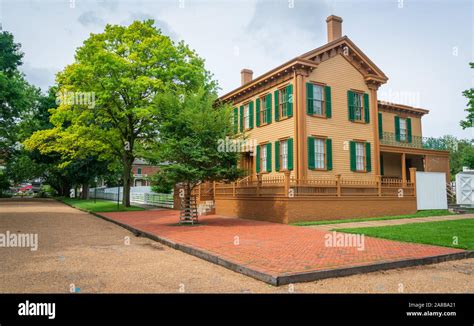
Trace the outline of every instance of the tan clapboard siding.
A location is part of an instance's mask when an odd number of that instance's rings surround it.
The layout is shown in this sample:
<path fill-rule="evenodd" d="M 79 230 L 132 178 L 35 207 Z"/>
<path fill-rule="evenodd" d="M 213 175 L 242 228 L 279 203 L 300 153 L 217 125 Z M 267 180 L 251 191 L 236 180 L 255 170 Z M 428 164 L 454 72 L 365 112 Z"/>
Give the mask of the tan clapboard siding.
<path fill-rule="evenodd" d="M 240 108 L 241 105 L 253 100 L 254 104 L 254 128 L 245 132 L 247 139 L 253 143 L 254 141 L 258 144 L 268 142 L 272 142 L 272 172 L 265 174 L 271 176 L 282 175 L 282 172 L 275 172 L 275 151 L 274 142 L 283 138 L 295 138 L 295 123 L 294 119 L 295 113 L 295 101 L 293 101 L 293 116 L 279 121 L 275 123 L 274 102 L 274 91 L 291 83 L 293 84 L 293 94 L 295 94 L 295 87 L 293 81 L 291 80 L 280 84 L 271 89 L 261 93 L 259 95 L 245 101 L 234 104 L 232 106 Z M 256 125 L 256 99 L 269 93 L 272 93 L 272 120 L 271 124 L 258 127 Z M 255 174 L 256 160 L 256 150 L 255 152 L 253 167 L 253 174 Z M 293 152 L 295 157 L 296 153 L 294 148 Z M 294 147 L 296 147 L 295 139 L 294 141 Z M 239 115 L 239 125 L 240 123 L 240 113 Z M 294 163 L 294 169 L 297 167 Z M 294 171 L 293 169 L 292 176 Z"/>
<path fill-rule="evenodd" d="M 324 83 L 331 87 L 332 107 L 332 118 L 324 119 L 306 115 L 307 135 L 317 135 L 326 136 L 332 139 L 333 157 L 333 171 L 308 171 L 308 177 L 326 176 L 340 174 L 344 177 L 357 178 L 373 178 L 374 174 L 374 133 L 372 117 L 369 124 L 355 123 L 348 120 L 348 108 L 347 91 L 351 89 L 363 91 L 370 95 L 369 89 L 365 83 L 362 75 L 340 54 L 319 64 L 318 68 L 313 71 L 307 80 L 315 82 Z M 348 142 L 355 139 L 364 140 L 371 143 L 372 172 L 364 173 L 352 172 L 350 169 L 350 154 Z M 371 104 L 373 99 L 369 99 Z M 369 110 L 373 110 L 372 106 Z"/>
<path fill-rule="evenodd" d="M 382 124 L 384 132 L 388 132 L 395 133 L 395 116 L 399 115 L 397 116 L 404 118 L 411 118 L 412 128 L 412 136 L 422 136 L 421 118 L 418 116 L 410 115 L 406 113 L 399 113 L 380 111 L 382 114 Z"/>

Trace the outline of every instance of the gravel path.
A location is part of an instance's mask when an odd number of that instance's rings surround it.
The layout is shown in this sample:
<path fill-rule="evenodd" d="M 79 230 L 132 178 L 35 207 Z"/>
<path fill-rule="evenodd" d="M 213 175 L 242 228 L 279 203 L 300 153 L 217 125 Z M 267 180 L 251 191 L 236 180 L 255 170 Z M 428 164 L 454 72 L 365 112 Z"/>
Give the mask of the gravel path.
<path fill-rule="evenodd" d="M 207 262 L 144 238 L 136 237 L 125 229 L 88 214 L 51 200 L 0 200 L 0 233 L 37 233 L 39 238 L 39 249 L 33 252 L 28 248 L 0 248 L 0 293 L 61 293 L 69 292 L 71 287 L 79 288 L 81 293 L 140 293 L 144 292 L 157 293 L 201 292 L 268 293 L 302 292 L 323 293 L 357 293 L 416 292 L 465 292 L 474 293 L 474 259 L 462 260 L 398 270 L 393 270 L 277 287 L 272 286 Z"/>

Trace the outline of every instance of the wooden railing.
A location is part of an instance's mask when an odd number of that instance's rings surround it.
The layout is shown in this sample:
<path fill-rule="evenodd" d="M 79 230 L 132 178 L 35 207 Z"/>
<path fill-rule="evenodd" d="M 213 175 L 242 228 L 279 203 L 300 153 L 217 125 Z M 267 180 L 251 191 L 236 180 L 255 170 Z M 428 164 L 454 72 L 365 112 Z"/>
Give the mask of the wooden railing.
<path fill-rule="evenodd" d="M 346 197 L 350 196 L 369 197 L 415 197 L 415 182 L 393 178 L 383 178 L 379 175 L 372 178 L 347 178 L 340 175 L 333 176 L 303 179 L 297 179 L 293 177 L 288 173 L 281 173 L 280 175 L 272 176 L 266 176 L 258 175 L 255 177 L 247 177 L 243 180 L 230 183 L 214 183 L 213 188 L 215 197 L 300 197 L 308 196 L 319 197 Z"/>

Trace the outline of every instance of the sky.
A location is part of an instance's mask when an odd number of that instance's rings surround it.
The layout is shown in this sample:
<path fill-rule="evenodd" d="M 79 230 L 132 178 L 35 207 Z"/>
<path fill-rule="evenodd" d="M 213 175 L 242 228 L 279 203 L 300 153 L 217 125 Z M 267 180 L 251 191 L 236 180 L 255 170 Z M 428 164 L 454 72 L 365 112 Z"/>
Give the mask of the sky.
<path fill-rule="evenodd" d="M 379 89 L 379 99 L 429 109 L 430 113 L 423 117 L 423 135 L 436 137 L 448 134 L 470 139 L 474 138 L 474 130 L 461 130 L 458 122 L 466 116 L 467 99 L 462 96 L 462 91 L 474 86 L 474 69 L 469 68 L 469 62 L 474 62 L 474 0 L 359 0 L 176 0 L 149 0 L 143 1 L 119 0 L 0 0 L 0 21 L 2 29 L 12 33 L 25 54 L 22 69 L 29 82 L 45 90 L 54 83 L 55 74 L 74 61 L 75 51 L 91 33 L 102 33 L 106 24 L 128 25 L 134 20 L 154 19 L 156 26 L 175 41 L 183 40 L 206 60 L 206 68 L 213 73 L 221 88 L 220 94 L 226 93 L 240 86 L 240 70 L 244 68 L 253 69 L 255 78 L 288 60 L 327 43 L 326 17 L 332 14 L 343 17 L 343 32 L 389 77 L 389 81 Z"/>

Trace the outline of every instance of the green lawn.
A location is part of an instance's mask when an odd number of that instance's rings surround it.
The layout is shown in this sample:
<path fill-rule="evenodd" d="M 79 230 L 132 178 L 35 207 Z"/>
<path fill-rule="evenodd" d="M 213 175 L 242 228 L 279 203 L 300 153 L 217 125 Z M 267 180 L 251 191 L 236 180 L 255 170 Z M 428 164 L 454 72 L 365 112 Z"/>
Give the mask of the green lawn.
<path fill-rule="evenodd" d="M 455 215 L 447 210 L 423 210 L 418 212 L 414 214 L 393 216 L 387 216 L 371 218 L 361 218 L 338 220 L 334 220 L 312 221 L 307 221 L 291 223 L 292 225 L 301 226 L 321 225 L 328 224 L 335 224 L 355 222 L 371 221 L 384 220 L 389 220 L 409 218 L 414 218 L 436 216 Z"/>
<path fill-rule="evenodd" d="M 368 236 L 401 241 L 419 243 L 474 250 L 474 219 L 464 219 L 460 220 L 444 221 L 437 222 L 415 223 L 392 226 L 357 228 L 349 228 L 335 229 L 335 231 L 350 233 L 364 234 Z M 453 243 L 457 237 L 458 244 Z"/>
<path fill-rule="evenodd" d="M 118 209 L 117 207 L 117 202 L 112 201 L 97 199 L 94 204 L 94 199 L 90 199 L 86 200 L 82 199 L 64 198 L 60 198 L 60 200 L 74 207 L 92 212 L 104 212 L 127 211 L 135 211 L 144 210 L 142 207 L 133 206 L 126 208 L 121 203 Z"/>

